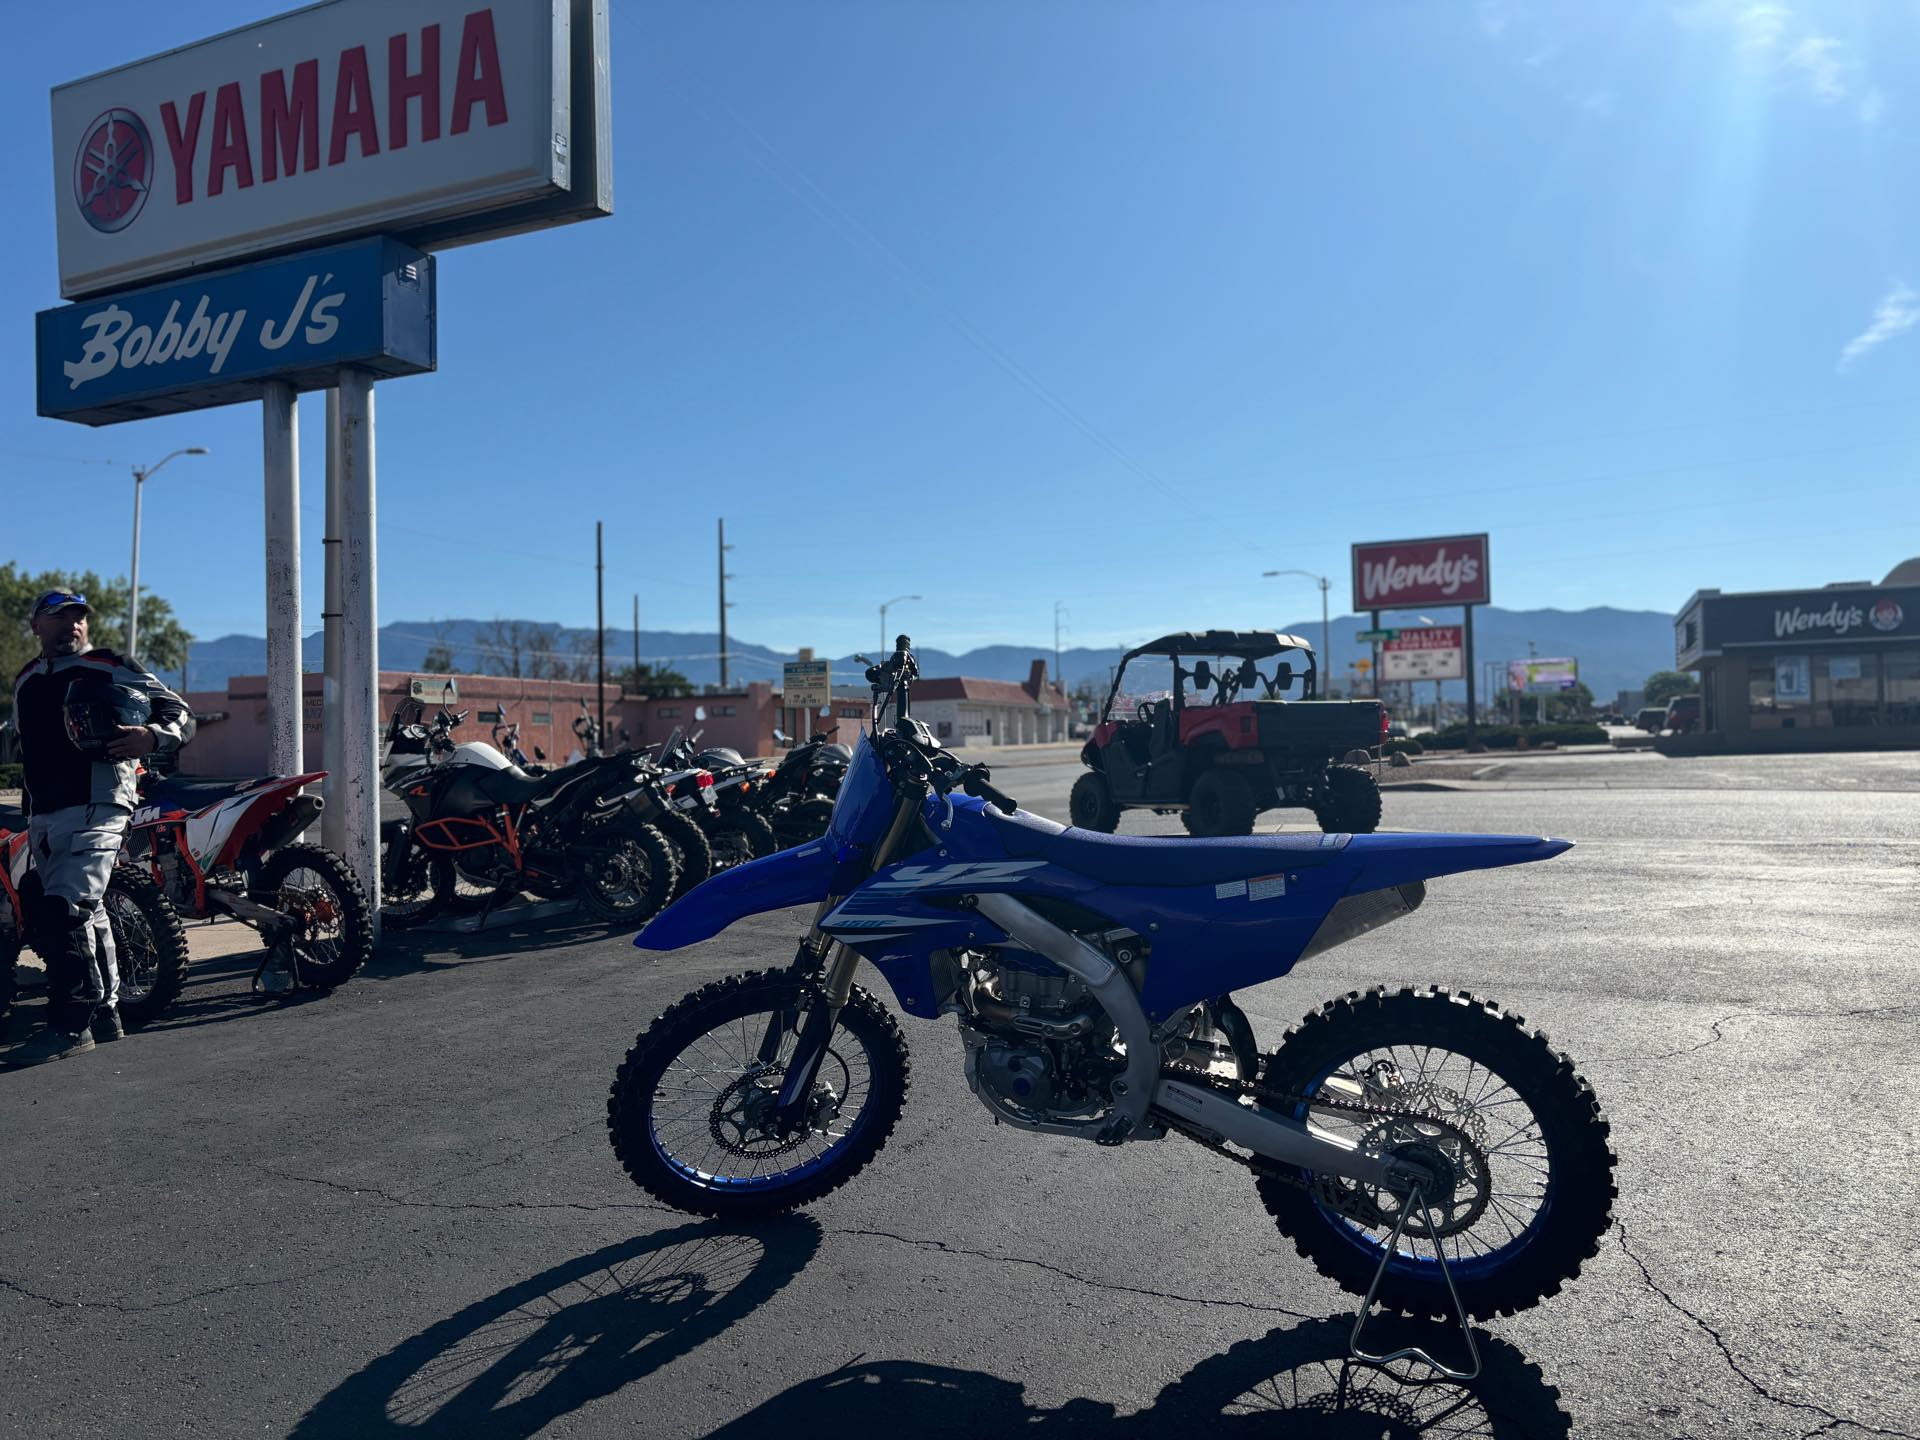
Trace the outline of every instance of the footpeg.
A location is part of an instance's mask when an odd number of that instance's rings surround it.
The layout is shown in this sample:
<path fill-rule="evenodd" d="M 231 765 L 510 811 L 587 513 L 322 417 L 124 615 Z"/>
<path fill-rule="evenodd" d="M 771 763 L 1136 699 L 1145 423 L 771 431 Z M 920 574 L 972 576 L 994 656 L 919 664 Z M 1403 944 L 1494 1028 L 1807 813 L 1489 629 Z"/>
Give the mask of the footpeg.
<path fill-rule="evenodd" d="M 1131 1117 L 1124 1115 L 1116 1115 L 1109 1123 L 1096 1133 L 1095 1138 L 1096 1143 L 1103 1146 L 1117 1146 L 1126 1142 L 1135 1129 L 1135 1122 Z"/>

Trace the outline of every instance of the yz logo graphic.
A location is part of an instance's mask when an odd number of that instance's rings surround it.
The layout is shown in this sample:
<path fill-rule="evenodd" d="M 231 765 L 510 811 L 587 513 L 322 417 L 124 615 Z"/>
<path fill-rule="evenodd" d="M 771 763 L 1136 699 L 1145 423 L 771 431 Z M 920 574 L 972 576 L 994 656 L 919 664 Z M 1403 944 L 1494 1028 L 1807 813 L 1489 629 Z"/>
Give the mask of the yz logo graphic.
<path fill-rule="evenodd" d="M 969 886 L 986 886 L 1010 882 L 1044 865 L 1044 860 L 1020 861 L 958 862 L 942 865 L 903 867 L 883 879 L 877 879 L 867 888 L 896 890 L 964 885 Z"/>

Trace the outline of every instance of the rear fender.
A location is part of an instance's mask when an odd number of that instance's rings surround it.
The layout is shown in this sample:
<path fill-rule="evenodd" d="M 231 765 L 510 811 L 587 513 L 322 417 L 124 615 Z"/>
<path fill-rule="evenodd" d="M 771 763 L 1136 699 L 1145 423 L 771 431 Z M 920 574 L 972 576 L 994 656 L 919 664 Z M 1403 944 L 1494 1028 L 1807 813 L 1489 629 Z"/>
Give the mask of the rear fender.
<path fill-rule="evenodd" d="M 1572 842 L 1559 839 L 1513 835 L 1435 834 L 1355 834 L 1338 861 L 1352 876 L 1346 892 L 1352 894 L 1433 879 L 1442 875 L 1528 863 L 1549 859 L 1571 848 Z"/>
<path fill-rule="evenodd" d="M 666 952 L 709 939 L 748 915 L 821 901 L 830 893 L 839 863 L 834 845 L 823 839 L 741 864 L 716 874 L 654 917 L 635 938 L 635 947 Z"/>

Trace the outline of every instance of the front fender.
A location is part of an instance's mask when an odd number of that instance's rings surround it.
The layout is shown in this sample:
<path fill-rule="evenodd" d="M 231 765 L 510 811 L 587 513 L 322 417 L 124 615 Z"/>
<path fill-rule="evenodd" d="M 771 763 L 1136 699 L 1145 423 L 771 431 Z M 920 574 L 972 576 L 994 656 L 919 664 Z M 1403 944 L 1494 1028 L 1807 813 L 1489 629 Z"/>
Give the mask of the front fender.
<path fill-rule="evenodd" d="M 635 938 L 635 947 L 659 951 L 673 950 L 711 938 L 744 916 L 821 900 L 829 894 L 838 864 L 834 845 L 823 839 L 756 859 L 718 873 L 655 916 Z"/>

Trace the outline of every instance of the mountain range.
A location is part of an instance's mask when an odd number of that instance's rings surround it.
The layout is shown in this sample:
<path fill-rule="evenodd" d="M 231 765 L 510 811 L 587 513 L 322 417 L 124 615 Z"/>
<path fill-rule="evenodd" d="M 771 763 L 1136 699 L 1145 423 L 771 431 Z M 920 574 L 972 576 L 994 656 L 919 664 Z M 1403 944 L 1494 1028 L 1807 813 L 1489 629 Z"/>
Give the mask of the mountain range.
<path fill-rule="evenodd" d="M 1475 622 L 1476 661 L 1499 661 L 1528 656 L 1577 658 L 1581 677 L 1598 698 L 1609 699 L 1619 690 L 1639 688 L 1650 673 L 1672 667 L 1672 615 L 1598 607 L 1578 611 L 1505 609 L 1489 606 L 1478 609 Z M 380 628 L 379 656 L 382 670 L 419 670 L 429 651 L 442 643 L 451 650 L 455 671 L 500 670 L 486 643 L 498 626 L 513 621 L 396 621 Z M 998 644 L 956 654 L 928 646 L 916 647 L 923 675 L 1025 681 L 1035 658 L 1053 659 L 1051 647 Z M 186 681 L 194 690 L 223 690 L 229 677 L 265 673 L 265 638 L 234 634 L 193 643 Z M 719 636 L 714 633 L 641 631 L 640 652 L 643 663 L 665 662 L 702 687 L 719 682 Z M 729 681 L 779 680 L 781 664 L 795 654 L 729 637 Z M 1062 652 L 1060 668 L 1070 688 L 1085 680 L 1104 690 L 1123 648 L 1076 647 Z M 1368 625 L 1364 617 L 1348 615 L 1331 620 L 1332 674 L 1345 676 L 1348 664 L 1372 653 L 1354 637 Z M 1129 691 L 1163 688 L 1169 683 L 1167 663 L 1143 660 L 1128 669 Z M 609 673 L 632 661 L 632 631 L 609 629 L 605 637 Z M 592 630 L 554 627 L 561 657 L 591 653 Z M 834 661 L 835 684 L 860 686 L 862 666 L 851 655 Z M 310 672 L 322 669 L 322 639 L 316 630 L 303 644 L 303 663 Z M 1322 628 L 1318 619 L 1293 622 L 1287 629 L 1319 646 Z M 1419 624 L 1418 614 L 1383 613 L 1382 626 Z M 1464 695 L 1464 684 L 1448 681 L 1449 695 Z M 1432 619 L 1451 624 L 1455 614 L 1443 610 Z"/>

